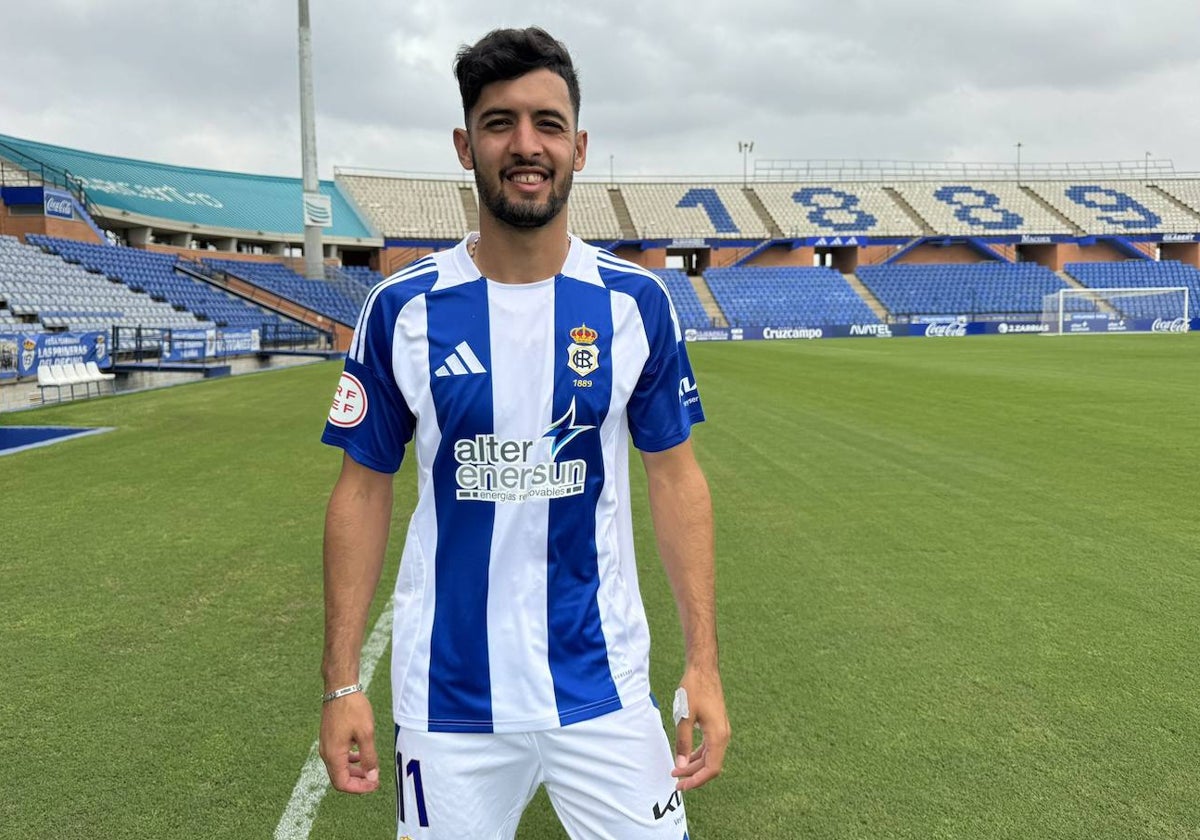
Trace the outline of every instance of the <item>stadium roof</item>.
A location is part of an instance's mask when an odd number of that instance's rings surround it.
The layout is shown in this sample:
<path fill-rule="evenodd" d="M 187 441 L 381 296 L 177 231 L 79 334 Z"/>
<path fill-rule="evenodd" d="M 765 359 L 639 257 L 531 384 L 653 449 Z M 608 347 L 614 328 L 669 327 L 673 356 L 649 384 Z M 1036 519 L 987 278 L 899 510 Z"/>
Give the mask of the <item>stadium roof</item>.
<path fill-rule="evenodd" d="M 54 169 L 66 171 L 86 193 L 91 203 L 137 215 L 204 227 L 286 234 L 303 234 L 302 179 L 190 168 L 104 155 L 35 142 L 0 134 L 0 158 L 14 152 L 23 166 L 29 158 Z M 327 237 L 376 238 L 332 181 L 320 181 L 320 192 L 332 199 L 333 225 L 324 230 Z"/>

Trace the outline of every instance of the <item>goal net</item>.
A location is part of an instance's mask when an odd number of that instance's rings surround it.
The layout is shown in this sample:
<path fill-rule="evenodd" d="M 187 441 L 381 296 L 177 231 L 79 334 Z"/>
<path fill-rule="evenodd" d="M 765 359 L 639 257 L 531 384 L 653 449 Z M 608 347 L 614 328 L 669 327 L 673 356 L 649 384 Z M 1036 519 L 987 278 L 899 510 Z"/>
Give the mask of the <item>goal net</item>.
<path fill-rule="evenodd" d="M 1050 335 L 1126 332 L 1187 332 L 1189 321 L 1189 289 L 1185 287 L 1172 287 L 1142 288 L 1065 288 L 1044 297 L 1042 319 Z"/>

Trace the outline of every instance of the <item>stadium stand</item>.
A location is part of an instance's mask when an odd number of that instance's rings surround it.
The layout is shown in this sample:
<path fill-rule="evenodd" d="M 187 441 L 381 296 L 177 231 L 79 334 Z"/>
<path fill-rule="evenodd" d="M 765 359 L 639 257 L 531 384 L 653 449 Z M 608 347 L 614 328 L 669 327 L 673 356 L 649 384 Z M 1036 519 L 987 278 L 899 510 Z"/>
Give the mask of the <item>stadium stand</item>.
<path fill-rule="evenodd" d="M 762 183 L 752 188 L 785 236 L 829 236 L 870 233 L 879 236 L 913 236 L 917 231 L 915 224 L 881 186 L 866 184 L 838 184 Z"/>
<path fill-rule="evenodd" d="M 681 327 L 685 329 L 692 328 L 707 328 L 712 326 L 712 320 L 697 295 L 689 277 L 680 269 L 655 269 L 654 273 L 664 281 L 675 308 Z"/>
<path fill-rule="evenodd" d="M 16 162 L 6 159 L 0 158 L 0 180 L 5 185 L 11 186 L 18 185 L 38 186 L 43 185 L 44 181 L 40 174 L 34 172 Z"/>
<path fill-rule="evenodd" d="M 468 230 L 468 222 L 462 203 L 460 188 L 469 184 L 440 180 L 431 180 L 339 173 L 336 182 L 346 191 L 361 210 L 365 212 L 384 235 L 394 237 L 459 239 Z"/>
<path fill-rule="evenodd" d="M 357 310 L 360 310 L 370 289 L 366 287 L 359 280 L 343 272 L 341 268 L 325 264 L 325 274 L 326 282 L 339 292 L 355 306 L 357 319 Z"/>
<path fill-rule="evenodd" d="M 1189 317 L 1194 317 L 1200 310 L 1200 270 L 1177 261 L 1167 260 L 1159 262 L 1148 260 L 1132 260 L 1118 263 L 1069 263 L 1064 266 L 1065 272 L 1089 288 L 1143 288 L 1188 287 Z M 1146 313 L 1134 312 L 1129 314 L 1152 316 L 1159 313 L 1148 310 Z"/>
<path fill-rule="evenodd" d="M 378 271 L 362 266 L 345 266 L 340 269 L 343 274 L 355 281 L 368 291 L 385 278 Z"/>
<path fill-rule="evenodd" d="M 479 201 L 474 182 L 419 179 L 339 172 L 336 181 L 386 236 L 401 239 L 461 239 L 472 225 L 463 206 L 462 189 L 469 188 L 474 201 Z M 586 239 L 619 240 L 623 234 L 605 184 L 576 183 L 572 189 L 570 210 L 572 231 Z"/>
<path fill-rule="evenodd" d="M 1116 235 L 1155 232 L 1195 232 L 1200 226 L 1200 216 L 1178 206 L 1142 183 L 1127 181 L 1043 181 L 1030 183 L 1029 187 L 1086 233 Z"/>
<path fill-rule="evenodd" d="M 842 324 L 880 324 L 879 318 L 848 284 L 843 276 L 833 269 L 800 267 L 750 268 L 734 267 L 708 270 L 704 276 L 714 297 L 732 326 L 748 327 L 753 326 L 797 327 Z"/>
<path fill-rule="evenodd" d="M 1074 234 L 1074 230 L 1039 204 L 1014 182 L 973 182 L 968 184 L 926 183 L 900 183 L 894 188 L 938 234 L 973 236 L 1000 233 L 1057 234 Z"/>
<path fill-rule="evenodd" d="M 0 236 L 0 298 L 12 317 L 5 320 L 19 331 L 106 330 L 115 327 L 196 328 L 206 326 L 191 313 L 179 311 L 169 303 L 154 300 L 148 295 L 79 265 L 66 262 L 59 256 L 30 245 L 23 245 L 14 237 Z"/>
<path fill-rule="evenodd" d="M 643 238 L 689 238 L 734 237 L 749 239 L 761 239 L 771 235 L 739 186 L 725 184 L 701 187 L 684 184 L 645 184 L 623 184 L 620 188 L 636 230 Z"/>
<path fill-rule="evenodd" d="M 773 161 L 739 183 L 728 176 L 679 182 L 576 180 L 570 210 L 572 232 L 649 268 L 677 258 L 706 272 L 708 290 L 681 271 L 652 268 L 668 287 L 683 327 L 742 326 L 863 325 L 927 315 L 974 315 L 984 319 L 1041 314 L 1043 298 L 1075 281 L 1036 264 L 1157 254 L 1181 262 L 1068 263 L 1070 274 L 1090 286 L 1184 285 L 1200 296 L 1200 245 L 1200 176 L 1176 176 L 1172 163 L 1146 161 L 1018 165 L 859 161 Z M 131 325 L 153 329 L 287 326 L 289 334 L 319 331 L 344 349 L 367 293 L 384 277 L 364 267 L 337 267 L 336 262 L 381 266 L 388 272 L 457 241 L 478 222 L 476 187 L 469 173 L 436 179 L 340 168 L 322 187 L 334 213 L 323 233 L 324 279 L 307 280 L 292 271 L 302 243 L 301 180 L 180 167 L 84 152 L 0 135 L 1 229 L 45 250 L 27 248 L 11 238 L 0 243 L 0 331 L 90 330 Z M 130 248 L 76 242 L 124 241 Z M 833 264 L 849 275 L 808 265 Z"/>
<path fill-rule="evenodd" d="M 260 328 L 265 324 L 279 324 L 283 320 L 277 315 L 217 289 L 206 283 L 176 270 L 179 259 L 171 255 L 149 253 L 141 250 L 116 246 L 104 246 L 31 234 L 27 240 L 85 268 L 119 280 L 135 291 L 145 292 L 157 300 L 164 300 L 174 307 L 189 310 L 199 319 L 209 321 L 219 327 Z"/>
<path fill-rule="evenodd" d="M 1014 263 L 990 262 L 975 264 L 897 264 L 859 267 L 856 275 L 893 316 L 909 318 L 918 316 L 1015 315 L 1041 316 L 1044 296 L 1068 285 L 1048 268 L 1032 263 Z"/>
<path fill-rule="evenodd" d="M 376 283 L 383 279 L 379 273 L 365 266 L 346 266 L 338 267 L 326 265 L 325 270 L 327 280 L 339 285 L 351 299 L 358 300 L 364 297 Z"/>
<path fill-rule="evenodd" d="M 281 264 L 205 258 L 201 261 L 210 267 L 236 276 L 342 323 L 352 325 L 356 322 L 366 291 L 352 297 L 343 290 L 324 280 L 310 280 L 302 277 Z"/>
<path fill-rule="evenodd" d="M 572 189 L 569 208 L 571 231 L 584 239 L 607 240 L 617 240 L 622 238 L 622 230 L 606 185 L 590 183 L 576 183 Z"/>
<path fill-rule="evenodd" d="M 1200 216 L 1200 181 L 1180 179 L 1162 182 L 1158 184 L 1159 189 L 1186 205 Z"/>

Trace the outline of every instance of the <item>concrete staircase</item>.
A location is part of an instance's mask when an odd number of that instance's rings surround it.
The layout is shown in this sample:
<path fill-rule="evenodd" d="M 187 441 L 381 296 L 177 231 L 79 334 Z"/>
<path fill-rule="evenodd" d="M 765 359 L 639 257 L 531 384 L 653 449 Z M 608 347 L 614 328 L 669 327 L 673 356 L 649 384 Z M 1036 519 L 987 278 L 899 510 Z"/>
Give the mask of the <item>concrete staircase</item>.
<path fill-rule="evenodd" d="M 1200 222 L 1200 212 L 1194 207 L 1170 194 L 1157 185 L 1149 184 L 1147 187 L 1168 202 L 1193 217 L 1196 217 L 1197 221 Z"/>
<path fill-rule="evenodd" d="M 1071 288 L 1082 289 L 1087 288 L 1086 286 L 1066 272 L 1062 270 L 1055 272 L 1058 277 Z"/>
<path fill-rule="evenodd" d="M 1058 220 L 1065 225 L 1076 235 L 1084 235 L 1083 229 L 1077 225 L 1027 185 L 1021 185 L 1020 189 L 1024 193 L 1033 201 Z"/>
<path fill-rule="evenodd" d="M 861 281 L 855 274 L 845 273 L 841 276 L 843 276 L 848 284 L 871 309 L 882 322 L 887 322 L 889 314 L 886 308 L 870 290 Z"/>
<path fill-rule="evenodd" d="M 628 240 L 634 240 L 639 238 L 627 205 L 619 189 L 611 186 L 608 190 L 609 198 L 621 229 L 622 238 Z"/>
<path fill-rule="evenodd" d="M 907 201 L 894 187 L 885 187 L 881 188 L 901 209 L 915 225 L 922 231 L 924 235 L 934 235 L 935 232 L 933 228 Z"/>
<path fill-rule="evenodd" d="M 783 239 L 784 235 L 781 229 L 770 214 L 761 200 L 754 191 L 753 188 L 746 187 L 742 189 L 744 195 L 769 232 L 771 236 L 776 239 Z"/>
<path fill-rule="evenodd" d="M 1077 289 L 1084 289 L 1089 288 L 1063 270 L 1059 271 L 1055 274 L 1066 283 L 1069 287 Z M 1095 302 L 1098 309 L 1112 317 L 1120 317 L 1120 313 L 1113 307 L 1101 298 L 1097 298 Z"/>
<path fill-rule="evenodd" d="M 467 220 L 469 231 L 479 231 L 479 216 L 478 205 L 473 190 L 468 186 L 463 186 L 459 188 L 460 190 L 460 197 Z"/>
<path fill-rule="evenodd" d="M 715 327 L 728 327 L 730 323 L 712 294 L 702 275 L 689 276 L 690 282 L 712 323 Z"/>

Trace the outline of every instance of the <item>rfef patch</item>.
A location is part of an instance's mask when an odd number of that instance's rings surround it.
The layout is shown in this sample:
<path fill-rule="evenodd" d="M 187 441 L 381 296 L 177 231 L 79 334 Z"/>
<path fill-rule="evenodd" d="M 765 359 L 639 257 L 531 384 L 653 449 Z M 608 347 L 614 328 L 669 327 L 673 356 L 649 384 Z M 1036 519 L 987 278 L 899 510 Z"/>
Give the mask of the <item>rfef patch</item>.
<path fill-rule="evenodd" d="M 360 380 L 348 372 L 342 372 L 329 413 L 329 423 L 342 428 L 350 428 L 356 426 L 365 418 L 368 408 L 368 398 Z"/>

